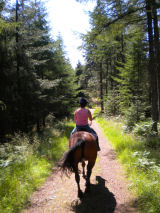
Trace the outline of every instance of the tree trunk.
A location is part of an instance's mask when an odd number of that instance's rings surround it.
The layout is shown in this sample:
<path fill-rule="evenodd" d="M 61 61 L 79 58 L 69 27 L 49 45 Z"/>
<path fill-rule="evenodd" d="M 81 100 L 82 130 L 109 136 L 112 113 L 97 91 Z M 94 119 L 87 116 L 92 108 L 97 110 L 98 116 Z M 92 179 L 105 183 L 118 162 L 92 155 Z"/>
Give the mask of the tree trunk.
<path fill-rule="evenodd" d="M 108 67 L 109 69 L 108 61 L 107 61 L 106 74 L 105 81 L 106 79 L 105 88 L 105 92 L 107 96 L 108 93 Z"/>
<path fill-rule="evenodd" d="M 157 11 L 155 7 L 153 8 L 153 12 L 154 28 L 154 36 L 155 52 L 155 67 L 157 76 L 158 92 L 158 107 L 159 121 L 160 119 L 160 54 L 159 39 L 159 31 L 158 26 Z"/>
<path fill-rule="evenodd" d="M 149 72 L 150 76 L 151 92 L 151 103 L 152 119 L 154 123 L 153 125 L 153 129 L 157 134 L 158 132 L 157 126 L 158 116 L 158 102 L 157 85 L 157 78 L 156 71 L 154 61 L 154 48 L 153 37 L 152 22 L 151 5 L 151 0 L 146 0 L 146 4 L 147 22 L 148 33 L 149 41 Z"/>
<path fill-rule="evenodd" d="M 18 122 L 17 125 L 19 126 L 16 126 L 22 130 L 24 127 L 23 128 L 23 123 L 22 119 L 23 115 L 22 116 L 23 112 L 22 105 L 21 90 L 20 73 L 20 55 L 19 50 L 20 52 L 19 43 L 19 29 L 17 25 L 16 28 L 16 32 L 15 36 L 16 44 L 16 65 L 17 81 L 17 91 L 18 97 L 17 95 L 18 107 L 18 111 L 17 118 Z M 16 12 L 15 16 L 16 22 L 17 24 L 19 20 L 19 2 L 20 1 L 16 0 Z M 14 130 L 14 127 L 13 128 Z"/>
<path fill-rule="evenodd" d="M 45 116 L 43 116 L 43 121 L 42 119 L 43 127 L 46 127 Z"/>
<path fill-rule="evenodd" d="M 37 132 L 40 132 L 40 122 L 41 121 L 37 120 Z"/>
<path fill-rule="evenodd" d="M 17 75 L 18 85 L 18 89 L 20 89 L 19 86 L 20 88 L 19 75 L 19 44 L 18 46 L 19 40 L 18 32 L 19 30 L 17 26 L 16 28 L 16 50 L 17 64 Z M 18 0 L 16 0 L 16 24 L 18 21 L 18 15 L 19 5 Z"/>
<path fill-rule="evenodd" d="M 102 63 L 100 63 L 100 67 L 98 68 L 100 68 L 99 72 L 100 82 L 99 80 L 100 90 L 100 98 L 101 108 L 101 112 L 104 112 L 103 97 L 103 76 L 102 71 L 103 73 L 102 68 Z"/>
<path fill-rule="evenodd" d="M 122 32 L 121 39 L 121 57 L 122 63 L 125 63 L 124 50 L 124 37 Z"/>

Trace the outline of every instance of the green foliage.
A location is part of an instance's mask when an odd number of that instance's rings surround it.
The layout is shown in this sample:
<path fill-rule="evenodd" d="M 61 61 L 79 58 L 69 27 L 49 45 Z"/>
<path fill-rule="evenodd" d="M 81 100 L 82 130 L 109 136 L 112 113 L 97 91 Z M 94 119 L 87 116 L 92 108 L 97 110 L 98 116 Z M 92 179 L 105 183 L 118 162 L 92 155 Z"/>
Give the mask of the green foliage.
<path fill-rule="evenodd" d="M 146 42 L 146 24 L 144 21 L 145 17 L 145 13 L 141 13 L 139 9 L 143 4 L 139 0 L 133 1 L 117 1 L 109 0 L 107 1 L 101 0 L 98 1 L 94 10 L 90 15 L 91 29 L 86 35 L 83 35 L 83 45 L 82 47 L 86 54 L 87 65 L 84 72 L 88 74 L 84 76 L 88 83 L 84 91 L 89 91 L 92 97 L 100 98 L 104 101 L 105 113 L 108 115 L 116 114 L 125 115 L 128 129 L 132 129 L 136 122 L 141 120 L 142 117 L 146 116 L 146 109 L 145 105 L 150 108 L 150 83 L 148 69 L 148 42 Z M 148 116 L 152 115 L 148 110 Z M 102 82 L 100 80 L 102 76 Z"/>
<path fill-rule="evenodd" d="M 2 111 L 6 109 L 6 106 L 3 101 L 0 101 L 0 108 Z"/>
<path fill-rule="evenodd" d="M 79 62 L 76 67 L 75 71 L 76 75 L 75 83 L 76 83 L 78 87 L 77 88 L 79 94 L 77 95 L 81 95 L 81 93 L 82 93 L 84 92 L 80 92 L 87 88 L 88 84 L 88 78 L 89 80 L 88 75 L 89 74 L 85 72 L 85 66 L 84 66 Z M 83 97 L 84 95 L 84 94 L 82 95 Z"/>
<path fill-rule="evenodd" d="M 118 157 L 121 162 L 126 170 L 127 176 L 130 182 L 129 187 L 132 191 L 136 193 L 137 197 L 137 201 L 140 212 L 149 212 L 154 213 L 160 211 L 160 201 L 159 203 L 160 195 L 160 156 L 158 150 L 156 154 L 152 146 L 146 146 L 146 140 L 141 140 L 134 136 L 123 132 L 123 123 L 112 120 L 105 120 L 99 117 L 97 120 L 104 132 L 109 141 L 114 147 Z M 153 142 L 153 138 L 148 138 L 148 145 Z M 154 137 L 154 141 L 157 141 L 157 145 L 159 140 Z"/>
<path fill-rule="evenodd" d="M 144 71 L 146 68 L 146 54 L 145 50 L 144 33 L 142 29 L 134 26 L 133 27 L 131 26 L 128 31 L 129 35 L 131 30 L 132 32 L 132 37 L 128 39 L 126 39 L 126 45 L 127 45 L 125 53 L 125 63 L 119 62 L 116 69 L 120 70 L 118 76 L 114 79 L 118 82 L 119 94 L 121 98 L 120 101 L 120 110 L 123 114 L 130 106 L 137 105 L 138 105 L 137 101 L 141 101 L 142 103 L 147 102 L 148 86 L 147 81 L 148 75 Z"/>
<path fill-rule="evenodd" d="M 96 108 L 94 111 L 92 116 L 93 118 L 94 119 L 100 116 L 101 114 L 101 109 L 100 108 Z"/>
<path fill-rule="evenodd" d="M 1 173 L 0 178 L 0 185 L 1 189 L 0 196 L 0 204 L 1 202 L 0 208 L 1 212 L 7 213 L 10 212 L 16 212 L 25 205 L 27 200 L 29 199 L 29 195 L 44 181 L 47 175 L 49 175 L 50 171 L 50 166 L 48 162 L 44 159 L 38 159 L 35 157 L 31 155 L 27 157 L 27 161 L 20 163 L 15 163 L 11 167 L 11 165 L 5 168 L 0 168 Z"/>
<path fill-rule="evenodd" d="M 2 31 L 0 28 L 0 47 L 1 51 L 0 64 L 1 69 L 0 74 L 0 83 L 1 87 L 0 94 L 0 99 L 5 105 L 5 110 L 1 110 L 4 105 L 0 104 L 0 136 L 3 137 L 7 134 L 16 131 L 26 132 L 32 129 L 37 123 L 37 130 L 42 122 L 44 126 L 46 116 L 51 113 L 56 117 L 62 117 L 69 116 L 72 112 L 74 104 L 75 91 L 74 80 L 74 72 L 69 62 L 66 58 L 62 39 L 60 37 L 55 40 L 51 39 L 48 25 L 46 20 L 47 14 L 42 1 L 18 1 L 18 7 L 12 6 L 8 6 L 5 1 L 3 1 L 0 10 L 0 20 L 3 20 L 2 27 Z M 15 15 L 18 14 L 18 15 L 15 21 Z"/>
<path fill-rule="evenodd" d="M 150 148 L 153 149 L 153 155 L 156 155 L 156 150 L 159 152 L 157 153 L 159 156 L 160 145 L 160 141 L 159 143 L 160 139 L 160 136 L 155 136 L 157 137 L 150 136 L 152 137 L 148 137 L 144 139 L 145 145 Z"/>
<path fill-rule="evenodd" d="M 149 137 L 154 136 L 156 136 L 156 132 L 154 132 L 152 126 L 153 128 L 153 121 L 151 120 L 147 121 L 143 121 L 143 122 L 136 123 L 134 128 L 133 129 L 133 133 L 139 136 Z"/>
<path fill-rule="evenodd" d="M 11 143 L 7 143 L 0 146 L 0 204 L 0 212 L 7 213 L 19 212 L 21 208 L 28 204 L 31 193 L 45 181 L 46 177 L 50 174 L 53 167 L 56 161 L 61 157 L 64 152 L 68 147 L 68 142 L 70 133 L 73 127 L 73 123 L 66 121 L 60 123 L 54 124 L 54 128 L 49 128 L 42 133 L 44 134 L 29 136 L 16 134 Z"/>
<path fill-rule="evenodd" d="M 84 88 L 91 97 L 96 97 L 94 98 L 100 97 L 100 91 L 102 87 L 102 84 L 100 83 L 100 79 L 102 79 L 105 72 L 105 67 L 102 65 L 106 65 L 106 58 L 107 52 L 110 46 L 108 42 L 106 41 L 106 37 L 105 33 L 101 34 L 100 32 L 102 29 L 103 24 L 107 21 L 107 17 L 102 4 L 96 6 L 94 10 L 90 15 L 91 16 L 92 30 L 85 35 L 82 36 L 83 42 L 83 43 L 82 47 L 86 54 L 86 59 L 87 63 L 85 68 L 83 77 L 83 81 L 85 84 L 85 88 Z"/>
<path fill-rule="evenodd" d="M 116 92 L 118 91 L 112 90 L 111 90 L 105 98 L 104 101 L 104 111 L 106 115 L 110 115 L 110 116 L 119 114 L 119 103 L 120 99 L 119 101 L 120 98 L 118 93 Z"/>
<path fill-rule="evenodd" d="M 137 123 L 141 121 L 144 121 L 145 119 L 145 110 L 147 109 L 147 105 L 146 107 L 144 102 L 143 104 L 142 102 L 138 100 L 134 103 L 136 104 L 132 104 L 128 109 L 127 108 L 124 114 L 125 122 L 126 128 L 125 126 L 126 131 L 132 131 L 132 130 L 136 124 Z"/>

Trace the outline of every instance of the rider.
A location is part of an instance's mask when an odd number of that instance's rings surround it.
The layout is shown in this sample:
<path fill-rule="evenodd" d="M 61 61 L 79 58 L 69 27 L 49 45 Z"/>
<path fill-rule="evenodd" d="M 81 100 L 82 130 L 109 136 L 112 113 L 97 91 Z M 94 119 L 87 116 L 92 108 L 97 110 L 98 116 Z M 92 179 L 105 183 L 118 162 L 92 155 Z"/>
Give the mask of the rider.
<path fill-rule="evenodd" d="M 84 98 L 80 98 L 79 105 L 80 103 L 80 108 L 75 111 L 74 115 L 74 119 L 76 123 L 76 126 L 71 133 L 71 135 L 75 133 L 75 131 L 76 133 L 78 128 L 82 128 L 88 132 L 89 132 L 95 136 L 97 143 L 97 147 L 99 152 L 100 150 L 98 139 L 97 133 L 90 127 L 92 124 L 92 119 L 93 121 L 92 115 L 89 109 L 85 109 L 85 107 L 86 107 L 88 103 L 86 99 Z M 90 120 L 90 124 L 88 123 L 88 119 Z"/>

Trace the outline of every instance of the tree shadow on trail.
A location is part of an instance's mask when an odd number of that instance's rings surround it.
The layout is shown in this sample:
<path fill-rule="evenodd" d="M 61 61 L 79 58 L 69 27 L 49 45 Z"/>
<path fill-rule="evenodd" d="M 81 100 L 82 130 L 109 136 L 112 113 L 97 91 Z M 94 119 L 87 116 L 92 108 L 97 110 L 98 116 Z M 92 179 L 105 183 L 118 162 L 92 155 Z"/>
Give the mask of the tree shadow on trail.
<path fill-rule="evenodd" d="M 115 209 L 116 205 L 116 201 L 113 193 L 110 192 L 105 186 L 105 180 L 99 176 L 96 176 L 97 184 L 91 184 L 91 190 L 89 193 L 85 194 L 84 195 L 83 199 L 80 201 L 77 200 L 72 202 L 71 205 L 72 211 L 76 212 L 77 213 L 113 213 Z"/>

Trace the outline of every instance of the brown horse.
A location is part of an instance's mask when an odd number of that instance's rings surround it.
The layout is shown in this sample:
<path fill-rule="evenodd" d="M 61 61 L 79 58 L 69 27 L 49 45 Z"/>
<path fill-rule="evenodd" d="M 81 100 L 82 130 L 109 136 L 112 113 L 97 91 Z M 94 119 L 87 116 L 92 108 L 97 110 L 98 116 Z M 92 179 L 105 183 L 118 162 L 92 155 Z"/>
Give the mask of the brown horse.
<path fill-rule="evenodd" d="M 77 183 L 78 189 L 78 197 L 81 198 L 82 198 L 83 194 L 80 188 L 80 179 L 78 165 L 80 161 L 82 163 L 83 171 L 83 176 L 86 180 L 86 187 L 85 192 L 88 192 L 90 189 L 90 177 L 92 172 L 92 168 L 94 167 L 97 156 L 97 145 L 96 138 L 90 133 L 84 131 L 80 131 L 73 134 L 70 139 L 70 149 L 64 155 L 62 159 L 62 161 L 60 165 L 61 170 L 67 174 L 67 175 L 72 172 L 76 173 L 75 174 L 75 179 Z M 85 175 L 85 161 L 88 161 L 87 170 L 87 175 Z"/>

